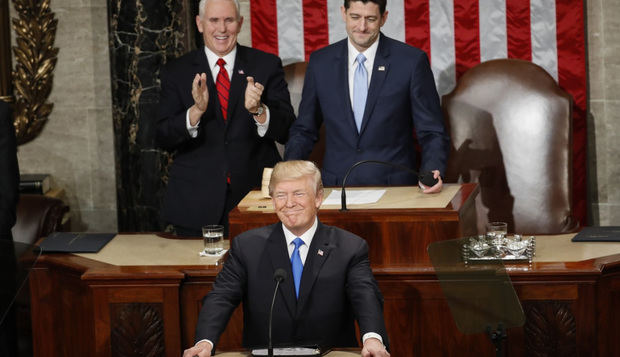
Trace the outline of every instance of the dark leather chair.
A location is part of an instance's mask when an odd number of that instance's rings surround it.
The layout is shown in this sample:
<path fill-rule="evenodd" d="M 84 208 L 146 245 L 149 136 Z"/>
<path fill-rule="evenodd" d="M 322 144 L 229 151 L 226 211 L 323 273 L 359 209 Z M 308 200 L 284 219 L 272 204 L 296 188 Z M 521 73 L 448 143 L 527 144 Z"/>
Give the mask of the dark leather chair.
<path fill-rule="evenodd" d="M 61 229 L 63 216 L 69 209 L 60 199 L 34 194 L 21 194 L 19 200 L 17 207 L 17 216 L 16 223 L 12 229 L 13 241 L 27 243 L 34 243 L 40 238 L 48 235 L 53 232 Z"/>
<path fill-rule="evenodd" d="M 500 59 L 482 63 L 466 72 L 453 91 L 443 97 L 442 106 L 452 141 L 452 149 L 445 178 L 447 182 L 479 182 L 480 193 L 476 200 L 476 206 L 479 232 L 483 234 L 487 221 L 507 221 L 509 232 L 536 234 L 553 234 L 574 231 L 578 226 L 572 216 L 572 168 L 571 97 L 558 86 L 553 78 L 542 68 L 530 62 L 511 59 Z"/>
<path fill-rule="evenodd" d="M 287 81 L 291 99 L 291 103 L 295 111 L 295 114 L 298 115 L 298 110 L 302 95 L 303 87 L 307 66 L 307 62 L 298 62 L 284 66 L 285 80 Z M 312 161 L 320 168 L 322 167 L 322 163 L 325 152 L 325 126 L 321 125 L 318 142 L 317 140 L 308 160 Z"/>
<path fill-rule="evenodd" d="M 16 223 L 12 229 L 13 241 L 31 244 L 36 242 L 39 238 L 47 236 L 52 232 L 62 230 L 62 221 L 64 216 L 69 210 L 62 200 L 42 195 L 30 194 L 21 194 L 19 200 L 17 207 L 17 215 Z M 15 316 L 17 323 L 16 331 L 19 337 L 18 341 L 19 355 L 32 355 L 32 337 L 30 303 L 30 295 L 29 284 L 26 282 L 17 296 L 15 304 Z"/>

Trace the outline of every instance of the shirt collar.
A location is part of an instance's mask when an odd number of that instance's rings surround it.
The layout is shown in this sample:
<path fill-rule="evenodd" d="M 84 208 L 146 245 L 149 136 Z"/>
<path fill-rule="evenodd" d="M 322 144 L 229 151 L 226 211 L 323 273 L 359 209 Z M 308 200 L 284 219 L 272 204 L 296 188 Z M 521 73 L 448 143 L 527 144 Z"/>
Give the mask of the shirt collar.
<path fill-rule="evenodd" d="M 232 69 L 234 65 L 235 59 L 236 58 L 237 46 L 235 46 L 229 53 L 222 57 L 226 63 L 227 67 Z M 208 62 L 211 66 L 211 68 L 213 68 L 217 66 L 217 61 L 220 57 L 212 51 L 206 46 L 204 46 L 205 53 L 207 57 L 208 61 Z"/>
<path fill-rule="evenodd" d="M 315 215 L 314 224 L 305 232 L 299 237 L 303 240 L 306 246 L 309 247 L 318 227 L 318 220 Z M 292 242 L 297 236 L 289 230 L 282 224 L 283 231 L 286 239 L 287 246 L 291 244 Z"/>
<path fill-rule="evenodd" d="M 368 62 L 373 62 L 377 51 L 380 38 L 380 36 L 378 36 L 376 41 L 368 48 L 364 52 L 360 52 L 356 49 L 352 43 L 349 37 L 347 41 L 348 47 L 348 59 L 349 67 L 353 66 L 356 60 L 357 55 L 360 53 L 364 54 Z"/>

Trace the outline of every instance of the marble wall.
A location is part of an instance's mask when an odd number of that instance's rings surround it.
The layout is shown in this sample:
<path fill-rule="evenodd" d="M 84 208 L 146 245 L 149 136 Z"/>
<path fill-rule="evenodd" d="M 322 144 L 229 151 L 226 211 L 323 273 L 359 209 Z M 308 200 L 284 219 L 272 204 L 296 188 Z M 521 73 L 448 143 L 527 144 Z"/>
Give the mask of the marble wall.
<path fill-rule="evenodd" d="M 17 148 L 21 173 L 48 173 L 52 175 L 52 186 L 64 189 L 64 199 L 71 209 L 71 229 L 81 231 L 116 231 L 117 223 L 116 192 L 115 184 L 116 176 L 113 139 L 107 21 L 107 5 L 105 0 L 51 0 L 51 7 L 58 21 L 55 46 L 60 48 L 50 100 L 55 105 L 48 122 L 38 138 Z M 11 1 L 10 6 L 10 17 L 16 17 Z"/>
<path fill-rule="evenodd" d="M 159 68 L 172 58 L 176 58 L 187 51 L 190 42 L 185 30 L 186 8 L 184 2 L 174 0 L 160 1 L 129 1 L 115 0 L 109 2 L 110 59 L 111 63 L 112 96 L 117 175 L 117 195 L 119 215 L 118 227 L 120 231 L 162 231 L 158 213 L 164 193 L 167 167 L 171 159 L 170 154 L 162 151 L 155 147 L 155 121 L 157 116 L 159 97 Z"/>
<path fill-rule="evenodd" d="M 160 173 L 165 171 L 167 156 L 153 147 L 152 118 L 154 114 L 158 84 L 155 70 L 164 61 L 184 51 L 191 44 L 179 34 L 190 35 L 196 25 L 192 23 L 174 23 L 172 13 L 188 9 L 183 4 L 190 0 L 143 0 L 131 2 L 115 0 L 51 0 L 51 6 L 59 21 L 56 45 L 60 50 L 51 99 L 55 106 L 49 121 L 39 138 L 18 148 L 21 172 L 47 172 L 53 174 L 54 186 L 65 189 L 65 199 L 71 207 L 72 229 L 93 231 L 112 230 L 145 230 L 158 228 L 157 210 L 163 186 Z M 620 0 L 587 0 L 589 115 L 588 179 L 589 183 L 590 219 L 593 224 L 620 225 L 620 161 L 620 147 L 616 144 L 620 136 L 620 17 Z M 238 41 L 251 46 L 249 0 L 240 0 L 245 22 Z M 167 28 L 173 28 L 177 35 L 160 37 Z M 161 11 L 158 19 L 142 15 Z M 146 42 L 166 38 L 154 47 Z M 117 206 L 120 218 L 117 223 Z"/>
<path fill-rule="evenodd" d="M 620 106 L 620 16 L 620 1 L 616 0 L 587 0 L 589 81 L 589 152 L 588 156 L 589 166 L 589 190 L 591 194 L 591 210 L 593 217 L 593 223 L 603 225 L 620 225 L 620 158 Z"/>

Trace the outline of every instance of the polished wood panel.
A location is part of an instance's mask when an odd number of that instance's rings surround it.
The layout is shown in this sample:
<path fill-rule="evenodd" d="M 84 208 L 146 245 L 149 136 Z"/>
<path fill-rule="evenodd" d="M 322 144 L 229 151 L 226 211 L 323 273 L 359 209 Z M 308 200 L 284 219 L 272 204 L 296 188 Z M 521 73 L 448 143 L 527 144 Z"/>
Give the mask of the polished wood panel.
<path fill-rule="evenodd" d="M 221 266 L 115 266 L 68 254 L 43 255 L 30 275 L 35 356 L 117 356 L 130 347 L 138 351 L 154 351 L 166 356 L 178 356 L 182 349 L 192 345 L 194 330 L 203 297 L 210 289 Z M 508 329 L 507 356 L 614 356 L 620 352 L 617 342 L 620 334 L 620 254 L 578 262 L 549 262 L 506 266 L 507 271 L 511 278 L 527 319 L 524 326 Z M 420 262 L 406 266 L 374 265 L 373 271 L 385 298 L 385 316 L 393 356 L 494 356 L 493 347 L 484 334 L 463 334 L 457 328 L 434 271 L 430 263 Z M 238 308 L 220 342 L 220 350 L 240 349 L 242 330 L 242 310 Z M 158 340 L 149 337 L 164 336 Z"/>

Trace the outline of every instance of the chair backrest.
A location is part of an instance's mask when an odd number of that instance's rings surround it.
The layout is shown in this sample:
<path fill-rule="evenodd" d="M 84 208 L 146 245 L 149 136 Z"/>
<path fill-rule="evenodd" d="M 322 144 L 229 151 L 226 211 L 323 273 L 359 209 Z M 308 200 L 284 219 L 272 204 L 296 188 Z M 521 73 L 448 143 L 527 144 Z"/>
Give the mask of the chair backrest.
<path fill-rule="evenodd" d="M 287 81 L 291 99 L 291 103 L 295 111 L 295 114 L 298 115 L 298 110 L 301 100 L 306 70 L 307 68 L 307 62 L 298 62 L 284 66 L 285 80 Z M 322 163 L 325 151 L 325 127 L 323 124 L 320 129 L 319 138 L 312 151 L 308 160 L 312 161 L 320 168 L 322 167 Z"/>
<path fill-rule="evenodd" d="M 503 221 L 508 223 L 509 232 L 537 234 L 561 233 L 575 230 L 578 226 L 572 217 L 572 168 L 571 97 L 558 86 L 553 78 L 542 68 L 528 61 L 508 59 L 500 59 L 482 63 L 466 72 L 453 91 L 443 97 L 442 106 L 453 145 L 446 175 L 446 182 L 478 182 L 481 189 L 476 201 L 479 233 L 484 233 L 487 221 Z"/>
<path fill-rule="evenodd" d="M 17 207 L 17 216 L 16 223 L 12 229 L 13 241 L 27 243 L 33 243 L 40 238 L 60 229 L 63 216 L 70 209 L 60 199 L 34 194 L 21 194 Z"/>

